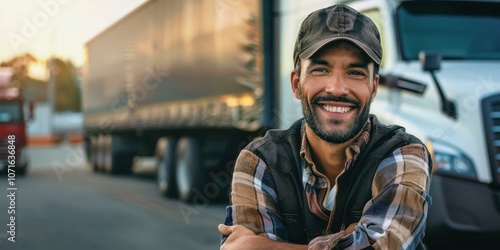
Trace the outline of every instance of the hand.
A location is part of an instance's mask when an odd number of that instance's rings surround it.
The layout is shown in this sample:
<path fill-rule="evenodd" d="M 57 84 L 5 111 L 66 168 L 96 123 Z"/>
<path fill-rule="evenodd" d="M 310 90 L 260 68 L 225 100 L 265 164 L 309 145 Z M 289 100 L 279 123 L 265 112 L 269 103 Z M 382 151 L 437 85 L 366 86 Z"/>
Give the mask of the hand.
<path fill-rule="evenodd" d="M 251 249 L 266 250 L 264 249 L 279 250 L 283 249 L 290 250 L 303 250 L 307 249 L 308 245 L 303 245 L 293 244 L 282 242 L 274 241 L 266 237 L 257 235 L 251 230 L 245 227 L 240 225 L 230 226 L 219 224 L 218 229 L 220 233 L 228 237 L 224 243 L 221 247 L 221 250 L 228 250 L 233 249 L 242 250 Z"/>
<path fill-rule="evenodd" d="M 346 228 L 344 232 L 344 236 L 342 237 L 347 237 L 347 236 L 355 231 L 355 227 L 357 224 L 358 223 L 353 223 L 351 224 Z M 368 239 L 368 240 L 370 244 L 374 244 L 375 242 L 375 241 L 369 238 Z"/>
<path fill-rule="evenodd" d="M 252 247 L 251 241 L 257 237 L 262 238 L 256 235 L 253 231 L 243 226 L 239 225 L 231 226 L 227 226 L 223 224 L 219 224 L 218 229 L 220 233 L 228 237 L 224 243 L 220 248 L 226 250 L 233 249 L 237 249 L 241 250 L 246 247 Z"/>

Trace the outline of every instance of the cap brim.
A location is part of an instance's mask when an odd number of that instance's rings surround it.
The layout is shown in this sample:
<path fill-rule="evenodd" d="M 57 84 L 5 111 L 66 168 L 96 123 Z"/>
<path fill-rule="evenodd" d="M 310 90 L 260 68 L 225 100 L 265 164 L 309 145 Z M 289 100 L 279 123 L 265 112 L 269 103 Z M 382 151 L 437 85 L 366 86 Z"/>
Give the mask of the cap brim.
<path fill-rule="evenodd" d="M 376 64 L 380 65 L 380 59 L 368 46 L 361 42 L 355 39 L 348 37 L 331 37 L 317 42 L 304 50 L 304 51 L 299 54 L 299 59 L 304 60 L 308 59 L 323 47 L 329 43 L 334 41 L 345 40 L 349 41 L 353 43 L 363 50 Z"/>

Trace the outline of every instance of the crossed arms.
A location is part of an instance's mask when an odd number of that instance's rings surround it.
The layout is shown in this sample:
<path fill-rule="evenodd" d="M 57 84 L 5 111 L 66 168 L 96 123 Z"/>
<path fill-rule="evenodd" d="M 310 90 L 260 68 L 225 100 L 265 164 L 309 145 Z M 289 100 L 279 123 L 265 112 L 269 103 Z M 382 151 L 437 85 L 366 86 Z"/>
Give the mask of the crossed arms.
<path fill-rule="evenodd" d="M 425 221 L 430 200 L 428 193 L 430 181 L 430 174 L 428 170 L 428 155 L 425 148 L 419 144 L 410 144 L 396 150 L 379 164 L 372 185 L 372 191 L 373 197 L 365 206 L 362 217 L 358 223 L 350 225 L 346 230 L 315 238 L 307 245 L 300 245 L 287 243 L 287 233 L 280 216 L 272 177 L 264 161 L 249 151 L 243 150 L 237 160 L 233 177 L 232 190 L 232 204 L 229 208 L 225 224 L 230 226 L 219 225 L 219 230 L 224 236 L 221 249 L 331 249 L 336 247 L 340 249 L 360 249 L 370 246 L 377 249 L 413 249 L 420 240 L 425 229 Z"/>

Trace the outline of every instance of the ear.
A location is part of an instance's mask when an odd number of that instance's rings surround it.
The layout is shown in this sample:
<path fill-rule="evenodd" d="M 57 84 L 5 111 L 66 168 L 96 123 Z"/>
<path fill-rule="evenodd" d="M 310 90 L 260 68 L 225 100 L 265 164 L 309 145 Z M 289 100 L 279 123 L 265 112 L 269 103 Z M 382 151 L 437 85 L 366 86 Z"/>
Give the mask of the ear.
<path fill-rule="evenodd" d="M 372 94 L 372 98 L 371 101 L 372 99 L 372 103 L 377 93 L 378 88 L 379 84 L 380 76 L 378 74 L 374 77 L 373 86 Z"/>
<path fill-rule="evenodd" d="M 298 73 L 294 70 L 292 70 L 290 78 L 291 84 L 292 89 L 296 98 L 296 99 L 300 100 L 301 95 L 300 94 L 300 77 Z"/>

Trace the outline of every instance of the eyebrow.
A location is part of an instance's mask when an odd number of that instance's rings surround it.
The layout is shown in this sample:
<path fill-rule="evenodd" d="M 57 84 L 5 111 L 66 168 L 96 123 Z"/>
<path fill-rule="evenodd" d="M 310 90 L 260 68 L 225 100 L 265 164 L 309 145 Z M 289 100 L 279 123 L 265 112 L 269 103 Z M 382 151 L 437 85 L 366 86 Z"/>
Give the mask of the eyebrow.
<path fill-rule="evenodd" d="M 370 62 L 365 61 L 363 62 L 354 62 L 349 64 L 348 67 L 349 68 L 363 68 L 368 69 L 368 64 L 369 66 Z"/>
<path fill-rule="evenodd" d="M 318 59 L 312 58 L 310 59 L 311 61 L 310 65 L 324 65 L 328 66 L 330 64 L 325 60 Z"/>
<path fill-rule="evenodd" d="M 353 62 L 349 64 L 347 68 L 361 68 L 368 69 L 368 65 L 370 64 L 370 61 L 360 61 L 358 62 Z M 327 66 L 330 64 L 325 60 L 323 60 L 315 58 L 311 58 L 310 61 L 311 61 L 310 66 L 315 65 L 323 65 Z"/>

